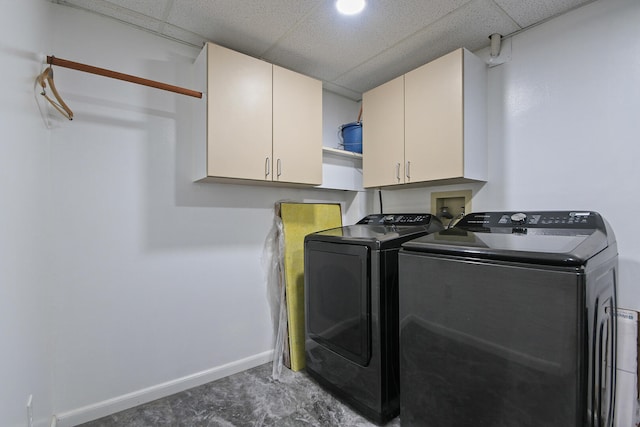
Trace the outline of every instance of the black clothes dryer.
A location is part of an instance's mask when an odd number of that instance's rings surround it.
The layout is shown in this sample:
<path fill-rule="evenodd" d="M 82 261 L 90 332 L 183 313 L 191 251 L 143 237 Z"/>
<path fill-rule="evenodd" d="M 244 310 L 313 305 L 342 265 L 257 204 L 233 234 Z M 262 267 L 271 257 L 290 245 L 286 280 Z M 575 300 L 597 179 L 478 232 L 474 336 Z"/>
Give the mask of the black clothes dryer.
<path fill-rule="evenodd" d="M 598 213 L 585 211 L 539 212 L 488 212 L 468 214 L 455 227 L 405 243 L 399 255 L 400 299 L 400 355 L 401 417 L 403 426 L 464 427 L 478 426 L 559 427 L 612 427 L 614 412 L 616 359 L 616 286 L 618 257 L 615 236 L 609 225 Z"/>
<path fill-rule="evenodd" d="M 399 410 L 398 361 L 398 252 L 402 243 L 428 233 L 444 229 L 439 219 L 428 214 L 368 215 L 355 225 L 334 228 L 305 236 L 305 267 L 306 369 L 310 376 L 339 399 L 376 423 L 383 423 L 396 416 Z"/>

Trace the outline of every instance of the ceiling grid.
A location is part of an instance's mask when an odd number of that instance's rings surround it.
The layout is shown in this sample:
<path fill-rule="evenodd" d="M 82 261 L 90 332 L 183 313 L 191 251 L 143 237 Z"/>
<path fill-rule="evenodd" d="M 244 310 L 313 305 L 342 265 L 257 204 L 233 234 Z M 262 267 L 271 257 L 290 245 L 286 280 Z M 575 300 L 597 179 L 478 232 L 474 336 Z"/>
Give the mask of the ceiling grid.
<path fill-rule="evenodd" d="M 363 92 L 459 47 L 474 51 L 488 46 L 490 34 L 510 35 L 588 3 L 594 0 L 538 0 L 534 2 L 518 0 L 368 0 L 366 9 L 358 16 L 343 16 L 338 13 L 331 0 L 49 0 L 54 3 L 81 9 L 102 15 L 173 40 L 200 48 L 207 40 L 321 80 L 327 89 L 357 101 Z"/>

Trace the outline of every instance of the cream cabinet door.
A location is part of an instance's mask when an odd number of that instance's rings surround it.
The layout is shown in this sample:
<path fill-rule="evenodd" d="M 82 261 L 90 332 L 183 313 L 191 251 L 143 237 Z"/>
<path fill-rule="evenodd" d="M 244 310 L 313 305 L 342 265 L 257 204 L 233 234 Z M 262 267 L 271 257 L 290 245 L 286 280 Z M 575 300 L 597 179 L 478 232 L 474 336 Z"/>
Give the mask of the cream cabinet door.
<path fill-rule="evenodd" d="M 428 181 L 460 177 L 464 176 L 463 135 L 463 49 L 459 49 L 405 74 L 405 154 L 407 183 Z"/>
<path fill-rule="evenodd" d="M 404 119 L 404 77 L 401 76 L 363 94 L 363 186 L 367 188 L 400 184 L 404 183 L 405 170 L 404 165 L 405 140 Z"/>
<path fill-rule="evenodd" d="M 273 181 L 318 185 L 322 184 L 322 83 L 317 80 L 275 65 L 273 65 Z"/>
<path fill-rule="evenodd" d="M 207 55 L 207 176 L 259 180 L 272 180 L 268 170 L 272 161 L 272 65 L 268 63 L 217 45 L 209 43 Z"/>

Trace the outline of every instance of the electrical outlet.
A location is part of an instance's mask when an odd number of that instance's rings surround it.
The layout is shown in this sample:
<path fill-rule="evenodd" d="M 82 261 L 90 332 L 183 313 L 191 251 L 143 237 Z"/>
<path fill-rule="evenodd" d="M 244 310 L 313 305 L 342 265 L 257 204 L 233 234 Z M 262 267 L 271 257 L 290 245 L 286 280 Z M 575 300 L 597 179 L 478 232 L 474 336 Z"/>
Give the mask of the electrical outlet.
<path fill-rule="evenodd" d="M 27 411 L 27 426 L 29 427 L 33 427 L 33 396 L 31 393 L 28 398 L 26 407 Z"/>

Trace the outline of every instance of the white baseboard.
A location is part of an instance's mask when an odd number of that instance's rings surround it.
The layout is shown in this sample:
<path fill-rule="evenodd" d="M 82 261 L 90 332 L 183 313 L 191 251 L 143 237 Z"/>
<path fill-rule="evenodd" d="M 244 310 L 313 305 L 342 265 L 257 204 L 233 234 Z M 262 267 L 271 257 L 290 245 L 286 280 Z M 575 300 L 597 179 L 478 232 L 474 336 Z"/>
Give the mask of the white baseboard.
<path fill-rule="evenodd" d="M 273 360 L 273 349 L 265 352 L 220 366 L 133 392 L 55 415 L 55 427 L 69 427 L 90 421 L 121 411 L 164 397 L 217 380 L 236 373 L 255 367 Z"/>

